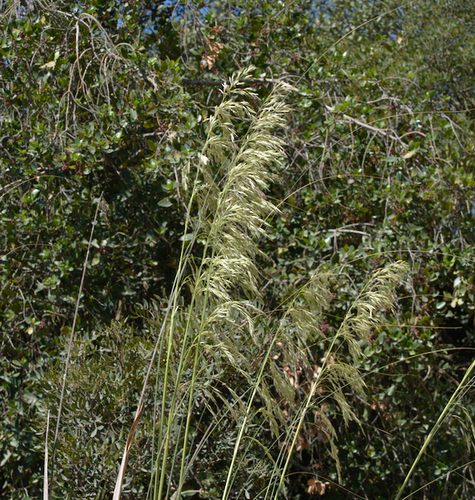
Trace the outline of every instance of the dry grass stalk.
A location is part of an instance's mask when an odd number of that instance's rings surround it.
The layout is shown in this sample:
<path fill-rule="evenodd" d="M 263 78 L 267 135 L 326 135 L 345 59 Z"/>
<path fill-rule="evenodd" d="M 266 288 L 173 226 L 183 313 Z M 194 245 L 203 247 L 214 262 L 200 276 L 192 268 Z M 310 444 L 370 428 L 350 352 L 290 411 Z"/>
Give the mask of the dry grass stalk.
<path fill-rule="evenodd" d="M 113 496 L 113 500 L 120 500 L 121 493 L 123 481 L 130 451 L 131 445 L 132 447 L 133 438 L 139 424 L 140 419 L 144 411 L 145 407 L 142 403 L 142 406 L 138 408 L 131 428 L 129 432 L 128 438 L 126 443 L 122 460 Z"/>

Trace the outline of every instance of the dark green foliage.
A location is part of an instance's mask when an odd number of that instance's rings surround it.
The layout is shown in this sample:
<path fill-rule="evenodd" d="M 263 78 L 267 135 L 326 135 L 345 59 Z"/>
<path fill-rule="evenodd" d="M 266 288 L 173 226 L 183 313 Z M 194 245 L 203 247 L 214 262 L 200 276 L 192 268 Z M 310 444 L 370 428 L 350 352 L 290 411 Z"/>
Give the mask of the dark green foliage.
<path fill-rule="evenodd" d="M 268 195 L 282 210 L 271 222 L 271 237 L 261 244 L 265 255 L 261 260 L 266 308 L 280 318 L 282 301 L 291 297 L 315 269 L 333 272 L 331 303 L 320 329 L 330 336 L 336 332 L 361 283 L 376 269 L 401 258 L 409 264 L 412 278 L 399 291 L 402 298 L 392 324 L 373 331 L 358 367 L 363 371 L 369 399 L 365 404 L 349 390 L 347 396 L 362 425 L 346 427 L 337 406 L 328 405 L 327 414 L 338 435 L 344 488 L 364 497 L 386 498 L 395 491 L 471 359 L 474 342 L 474 145 L 473 4 L 454 0 L 422 1 L 404 4 L 355 1 L 266 3 L 242 0 L 235 2 L 64 2 L 46 7 L 34 2 L 3 2 L 0 26 L 0 126 L 1 230 L 0 289 L 1 353 L 0 496 L 13 499 L 39 496 L 45 422 L 37 404 L 55 410 L 63 337 L 71 326 L 94 211 L 101 192 L 106 200 L 95 233 L 80 310 L 75 365 L 70 382 L 62 454 L 57 458 L 58 484 L 68 485 L 72 499 L 101 491 L 108 497 L 134 409 L 152 334 L 146 332 L 152 300 L 164 304 L 170 292 L 178 263 L 186 212 L 181 180 L 187 162 L 196 165 L 205 136 L 203 123 L 221 98 L 216 86 L 207 85 L 228 78 L 235 70 L 253 63 L 257 108 L 273 86 L 259 79 L 281 78 L 298 89 L 287 98 L 293 110 L 287 128 L 278 132 L 286 144 L 287 164 L 272 167 L 276 179 Z M 434 442 L 415 476 L 412 491 L 440 477 L 425 490 L 428 498 L 441 497 L 445 488 L 451 498 L 473 498 L 468 454 L 463 447 L 470 429 L 461 416 L 472 409 L 462 403 Z M 319 422 L 306 425 L 293 458 L 292 478 L 287 485 L 290 498 L 306 497 L 311 470 L 336 482 L 336 470 Z M 222 488 L 225 465 L 232 451 L 233 421 L 230 417 L 200 458 L 196 476 L 186 488 L 206 490 L 212 499 Z M 148 486 L 147 421 L 135 449 L 131 468 L 137 476 L 125 488 L 139 498 Z M 252 452 L 255 462 L 240 469 L 241 478 L 260 463 L 258 445 Z M 209 379 L 233 386 L 237 381 L 231 372 L 222 379 L 211 371 Z M 266 447 L 278 449 L 267 428 L 259 435 Z M 192 430 L 193 444 L 201 439 L 205 426 L 199 422 Z M 330 485 L 325 495 L 341 499 L 344 491 Z M 310 345 L 316 364 L 325 347 Z M 98 373 L 101 383 L 89 391 L 84 389 Z M 99 327 L 128 317 L 126 326 Z M 45 400 L 38 387 L 50 387 Z M 304 398 L 304 382 L 295 397 Z"/>
<path fill-rule="evenodd" d="M 124 323 L 113 321 L 110 327 L 76 342 L 72 355 L 62 415 L 63 428 L 59 442 L 55 465 L 55 485 L 53 498 L 107 498 L 113 490 L 117 472 L 117 464 L 124 448 L 124 440 L 133 420 L 134 410 L 137 405 L 141 387 L 147 368 L 147 361 L 153 346 L 149 332 L 136 332 Z M 36 392 L 43 395 L 40 415 L 34 427 L 37 435 L 43 438 L 46 419 L 45 409 L 51 411 L 50 418 L 55 423 L 61 388 L 63 370 L 62 355 L 48 370 L 43 378 L 34 385 Z M 131 462 L 135 471 L 127 481 L 126 490 L 132 492 L 136 498 L 143 498 L 147 483 L 146 471 L 150 469 L 150 440 L 147 433 L 151 429 L 149 421 L 144 421 L 143 433 L 136 441 L 131 454 Z M 41 487 L 41 465 L 34 477 Z"/>

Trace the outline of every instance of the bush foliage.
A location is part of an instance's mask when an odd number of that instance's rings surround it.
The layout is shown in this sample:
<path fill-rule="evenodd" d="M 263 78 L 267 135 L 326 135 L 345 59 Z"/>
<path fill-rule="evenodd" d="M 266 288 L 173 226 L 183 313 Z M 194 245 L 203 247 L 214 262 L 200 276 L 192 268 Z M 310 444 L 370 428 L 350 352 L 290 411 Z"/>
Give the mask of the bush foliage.
<path fill-rule="evenodd" d="M 190 2 L 104 1 L 46 2 L 9 0 L 0 4 L 0 150 L 2 250 L 0 279 L 1 349 L 0 496 L 7 498 L 35 498 L 42 492 L 42 467 L 47 410 L 55 424 L 64 365 L 94 212 L 100 203 L 79 311 L 56 458 L 53 495 L 63 498 L 109 497 L 147 369 L 163 324 L 167 324 L 159 357 L 150 375 L 146 410 L 132 448 L 123 491 L 132 498 L 147 498 L 157 487 L 149 487 L 150 475 L 169 474 L 168 496 L 263 498 L 280 486 L 289 497 L 380 498 L 394 497 L 424 442 L 471 363 L 474 338 L 474 226 L 473 25 L 475 6 L 455 0 L 371 3 L 359 1 L 265 3 L 253 0 Z M 475 490 L 471 460 L 473 391 L 469 381 L 403 491 L 421 498 L 472 498 Z M 410 269 L 403 281 L 394 278 L 384 295 L 392 299 L 370 312 L 364 294 L 401 261 Z M 238 70 L 251 68 L 228 96 L 223 92 Z M 166 442 L 177 463 L 155 463 Z M 352 318 L 372 319 L 357 341 Z M 248 169 L 233 178 L 232 168 L 247 163 Z M 260 128 L 267 109 L 270 128 Z M 231 219 L 217 230 L 220 215 Z M 240 200 L 239 213 L 226 213 Z M 178 392 L 165 392 L 166 379 Z M 285 465 L 286 481 L 275 472 Z M 395 291 L 400 299 L 392 310 Z"/>

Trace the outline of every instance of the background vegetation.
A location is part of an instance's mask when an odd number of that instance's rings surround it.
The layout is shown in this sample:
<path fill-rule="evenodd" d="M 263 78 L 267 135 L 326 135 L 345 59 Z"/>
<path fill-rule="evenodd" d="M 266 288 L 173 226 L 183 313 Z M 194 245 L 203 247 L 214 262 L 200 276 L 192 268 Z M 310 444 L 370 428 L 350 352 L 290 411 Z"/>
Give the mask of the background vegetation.
<path fill-rule="evenodd" d="M 237 70 L 254 65 L 246 80 L 255 94 L 247 96 L 249 115 L 231 118 L 235 136 L 245 140 L 253 111 L 257 115 L 279 82 L 295 88 L 281 98 L 291 110 L 273 132 L 282 142 L 281 162 L 270 162 L 267 199 L 281 210 L 273 214 L 257 260 L 261 296 L 251 303 L 262 311 L 255 325 L 259 341 L 237 332 L 232 344 L 243 359 L 227 357 L 225 349 L 208 352 L 196 391 L 188 444 L 196 464 L 180 487 L 199 498 L 221 498 L 239 429 L 239 415 L 231 414 L 232 402 L 243 398 L 267 353 L 275 357 L 275 372 L 266 374 L 269 397 L 279 401 L 281 414 L 263 419 L 267 395 L 261 392 L 248 412 L 250 435 L 246 458 L 236 468 L 235 487 L 227 493 L 229 498 L 259 498 L 281 452 L 297 406 L 305 401 L 314 374 L 324 365 L 329 339 L 339 338 L 343 320 L 376 270 L 403 260 L 411 270 L 398 289 L 399 306 L 359 344 L 363 353 L 352 363 L 366 384 L 365 395 L 341 382 L 342 395 L 359 422 L 348 420 L 327 384 L 312 415 L 301 422 L 290 455 L 285 486 L 288 498 L 384 498 L 395 495 L 426 436 L 470 365 L 474 345 L 474 54 L 475 5 L 459 0 L 416 0 L 407 2 L 321 1 L 102 1 L 5 1 L 0 4 L 0 150 L 2 250 L 0 280 L 1 345 L 0 494 L 2 498 L 37 498 L 41 493 L 46 411 L 57 412 L 65 351 L 71 328 L 91 226 L 97 204 L 101 203 L 82 295 L 57 456 L 54 494 L 59 498 L 104 498 L 110 495 L 146 372 L 182 260 L 182 245 L 189 237 L 185 227 L 199 213 L 183 183 L 188 167 L 201 165 L 211 115 L 223 101 L 222 86 Z M 405 494 L 418 498 L 473 498 L 475 489 L 470 444 L 473 437 L 473 390 L 469 385 L 418 465 Z M 304 363 L 271 342 L 298 290 L 315 274 L 329 277 L 315 317 L 324 339 L 292 337 L 301 353 L 310 348 L 312 362 Z M 146 412 L 132 451 L 123 492 L 131 498 L 146 498 L 154 454 L 157 411 Z M 150 380 L 150 394 L 160 394 L 165 365 L 158 365 Z M 186 289 L 179 304 L 184 315 L 195 291 Z M 352 359 L 345 343 L 340 343 L 334 360 Z M 191 257 L 198 268 L 203 239 L 198 238 Z M 331 440 L 339 451 L 340 477 Z M 240 372 L 242 360 L 256 360 Z M 249 289 L 238 296 L 251 301 Z"/>

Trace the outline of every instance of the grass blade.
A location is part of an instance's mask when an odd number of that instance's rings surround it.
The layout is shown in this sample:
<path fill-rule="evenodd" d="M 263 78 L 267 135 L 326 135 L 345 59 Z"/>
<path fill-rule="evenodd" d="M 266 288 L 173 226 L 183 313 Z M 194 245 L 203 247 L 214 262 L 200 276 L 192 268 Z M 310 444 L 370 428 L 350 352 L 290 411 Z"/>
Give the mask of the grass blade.
<path fill-rule="evenodd" d="M 126 443 L 122 460 L 113 496 L 113 500 L 120 500 L 122 486 L 130 450 L 133 440 L 134 435 L 138 426 L 140 419 L 144 411 L 145 406 L 142 403 L 142 406 L 138 408 L 131 428 L 129 432 L 128 438 Z"/>
<path fill-rule="evenodd" d="M 48 445 L 49 423 L 49 416 L 50 414 L 48 410 L 47 417 L 47 422 L 45 440 L 45 448 L 44 471 L 44 477 L 43 500 L 48 500 L 49 497 L 48 492 Z"/>
<path fill-rule="evenodd" d="M 475 362 L 474 360 L 465 373 L 463 378 L 452 395 L 438 419 L 437 421 L 427 436 L 424 443 L 405 478 L 403 483 L 394 500 L 398 500 L 402 497 L 403 492 L 419 461 L 441 425 L 448 415 L 449 411 L 464 388 L 466 383 L 475 367 Z"/>

